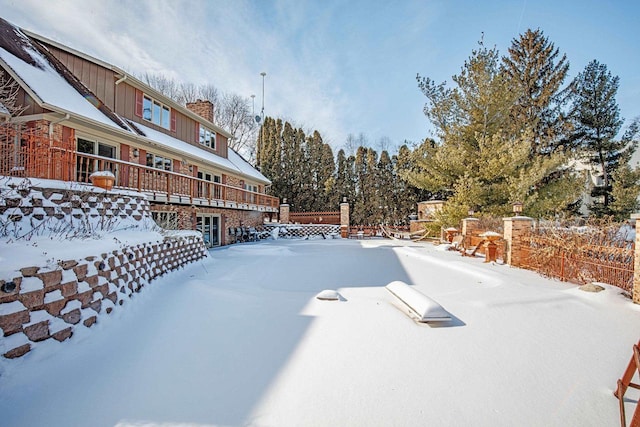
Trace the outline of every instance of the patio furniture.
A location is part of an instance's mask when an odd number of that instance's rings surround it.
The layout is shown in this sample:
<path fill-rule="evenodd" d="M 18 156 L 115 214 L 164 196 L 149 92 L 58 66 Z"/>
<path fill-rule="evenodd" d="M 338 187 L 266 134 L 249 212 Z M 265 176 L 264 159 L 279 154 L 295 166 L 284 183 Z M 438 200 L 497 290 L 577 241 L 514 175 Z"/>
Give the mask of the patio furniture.
<path fill-rule="evenodd" d="M 625 399 L 624 396 L 627 389 L 629 387 L 640 389 L 640 384 L 631 383 L 631 381 L 636 373 L 640 374 L 640 340 L 637 344 L 633 346 L 633 353 L 630 361 L 621 379 L 617 380 L 617 387 L 614 396 L 618 398 L 619 402 L 621 427 L 627 427 L 624 403 Z M 630 427 L 640 426 L 640 404 L 636 403 L 636 407 L 630 423 Z"/>

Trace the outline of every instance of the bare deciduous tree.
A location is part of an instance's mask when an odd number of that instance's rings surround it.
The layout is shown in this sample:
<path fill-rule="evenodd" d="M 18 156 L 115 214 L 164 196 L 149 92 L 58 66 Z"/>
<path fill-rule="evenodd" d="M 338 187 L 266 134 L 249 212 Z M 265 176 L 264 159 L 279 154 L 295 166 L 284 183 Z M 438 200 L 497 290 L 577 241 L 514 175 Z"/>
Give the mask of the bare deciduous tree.
<path fill-rule="evenodd" d="M 17 104 L 17 100 L 18 92 L 20 87 L 14 80 L 7 78 L 4 74 L 0 74 L 0 112 L 14 116 L 18 115 L 26 108 Z"/>

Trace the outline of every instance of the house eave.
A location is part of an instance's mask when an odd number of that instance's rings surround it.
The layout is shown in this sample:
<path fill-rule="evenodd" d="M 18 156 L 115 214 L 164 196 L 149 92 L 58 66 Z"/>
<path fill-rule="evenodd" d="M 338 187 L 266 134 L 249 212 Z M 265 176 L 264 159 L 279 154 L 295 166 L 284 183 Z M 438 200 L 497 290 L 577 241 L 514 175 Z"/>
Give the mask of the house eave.
<path fill-rule="evenodd" d="M 118 79 L 125 77 L 128 84 L 150 95 L 195 120 L 210 128 L 216 132 L 230 139 L 232 136 L 229 132 L 223 129 L 211 122 L 194 113 L 175 101 L 118 67 L 84 53 L 58 42 L 28 30 L 21 29 L 25 35 L 35 39 L 40 42 L 51 45 L 57 48 L 70 53 L 95 64 L 113 71 Z"/>

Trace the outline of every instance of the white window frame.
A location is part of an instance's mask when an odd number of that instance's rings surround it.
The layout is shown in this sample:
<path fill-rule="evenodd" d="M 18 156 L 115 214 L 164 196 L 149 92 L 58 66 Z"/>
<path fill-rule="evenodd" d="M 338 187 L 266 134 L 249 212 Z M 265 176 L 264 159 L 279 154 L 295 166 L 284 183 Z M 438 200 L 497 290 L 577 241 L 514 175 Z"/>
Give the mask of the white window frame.
<path fill-rule="evenodd" d="M 147 94 L 143 94 L 143 106 L 142 119 L 148 121 L 165 129 L 170 130 L 171 128 L 171 108 L 153 98 Z"/>
<path fill-rule="evenodd" d="M 118 148 L 117 144 L 113 144 L 97 140 L 89 137 L 85 137 L 80 135 L 76 137 L 76 148 L 78 151 L 78 145 L 81 140 L 85 142 L 93 144 L 93 149 L 91 153 L 85 153 L 103 157 L 114 159 L 118 159 Z M 105 156 L 100 156 L 100 146 L 107 147 L 112 150 L 113 157 Z"/>
<path fill-rule="evenodd" d="M 206 127 L 200 124 L 199 129 L 199 144 L 216 150 L 217 144 L 217 134 L 213 131 Z"/>
<path fill-rule="evenodd" d="M 173 159 L 153 153 L 147 151 L 146 158 L 146 166 L 151 168 L 168 171 L 173 171 Z M 149 161 L 151 158 L 151 162 Z"/>

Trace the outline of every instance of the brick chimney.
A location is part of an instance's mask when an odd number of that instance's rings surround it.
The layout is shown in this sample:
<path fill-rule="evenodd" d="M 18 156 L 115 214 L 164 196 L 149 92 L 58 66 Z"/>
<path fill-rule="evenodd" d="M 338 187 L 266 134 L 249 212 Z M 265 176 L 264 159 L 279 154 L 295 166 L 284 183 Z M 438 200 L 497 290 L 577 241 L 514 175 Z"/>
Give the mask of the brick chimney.
<path fill-rule="evenodd" d="M 186 104 L 187 109 L 200 116 L 206 120 L 213 123 L 214 115 L 214 106 L 210 101 L 206 100 L 202 100 L 198 99 L 197 101 L 190 103 Z"/>

